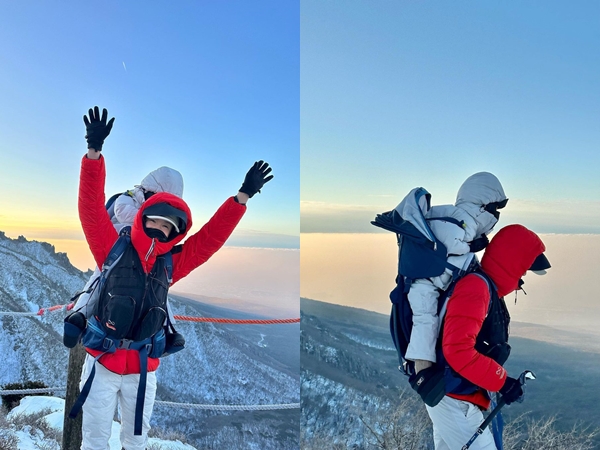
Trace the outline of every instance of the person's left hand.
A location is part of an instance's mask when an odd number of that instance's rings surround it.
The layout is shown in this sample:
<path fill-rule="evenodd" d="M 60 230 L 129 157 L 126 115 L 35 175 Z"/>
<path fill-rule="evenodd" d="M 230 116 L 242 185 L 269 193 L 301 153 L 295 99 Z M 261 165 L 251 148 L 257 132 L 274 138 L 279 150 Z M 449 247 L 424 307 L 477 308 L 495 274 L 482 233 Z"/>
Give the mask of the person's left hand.
<path fill-rule="evenodd" d="M 509 405 L 514 402 L 522 402 L 524 398 L 524 392 L 523 387 L 519 379 L 508 377 L 499 392 L 507 405 Z"/>
<path fill-rule="evenodd" d="M 246 175 L 243 183 L 239 191 L 246 194 L 251 198 L 258 192 L 259 194 L 261 188 L 274 177 L 271 175 L 267 176 L 272 170 L 266 162 L 261 160 L 256 162 L 255 162 Z"/>

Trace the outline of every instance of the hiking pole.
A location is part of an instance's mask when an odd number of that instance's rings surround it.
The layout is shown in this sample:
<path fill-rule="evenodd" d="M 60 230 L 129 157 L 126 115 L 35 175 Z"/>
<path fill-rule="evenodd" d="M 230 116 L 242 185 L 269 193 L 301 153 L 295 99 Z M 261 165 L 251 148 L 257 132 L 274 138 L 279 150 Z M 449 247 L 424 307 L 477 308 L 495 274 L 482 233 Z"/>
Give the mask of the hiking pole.
<path fill-rule="evenodd" d="M 501 408 L 506 404 L 505 400 L 502 396 L 496 406 L 482 423 L 479 427 L 475 433 L 467 443 L 463 446 L 461 450 L 468 450 L 472 444 L 484 431 L 500 411 Z M 536 379 L 535 375 L 532 371 L 526 370 L 520 374 L 519 378 L 520 385 L 523 386 L 526 384 L 526 380 L 531 379 Z"/>

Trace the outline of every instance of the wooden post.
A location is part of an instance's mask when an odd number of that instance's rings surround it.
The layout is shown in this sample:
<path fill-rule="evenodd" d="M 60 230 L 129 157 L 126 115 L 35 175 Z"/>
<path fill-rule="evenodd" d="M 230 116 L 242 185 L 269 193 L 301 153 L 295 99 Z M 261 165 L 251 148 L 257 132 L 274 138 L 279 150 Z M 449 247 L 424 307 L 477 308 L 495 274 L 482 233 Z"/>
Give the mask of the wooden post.
<path fill-rule="evenodd" d="M 62 442 L 62 450 L 80 450 L 82 441 L 82 414 L 81 412 L 75 420 L 68 417 L 69 413 L 79 394 L 79 385 L 82 369 L 86 354 L 84 347 L 80 343 L 70 350 L 69 355 L 67 381 L 65 402 L 64 419 Z"/>

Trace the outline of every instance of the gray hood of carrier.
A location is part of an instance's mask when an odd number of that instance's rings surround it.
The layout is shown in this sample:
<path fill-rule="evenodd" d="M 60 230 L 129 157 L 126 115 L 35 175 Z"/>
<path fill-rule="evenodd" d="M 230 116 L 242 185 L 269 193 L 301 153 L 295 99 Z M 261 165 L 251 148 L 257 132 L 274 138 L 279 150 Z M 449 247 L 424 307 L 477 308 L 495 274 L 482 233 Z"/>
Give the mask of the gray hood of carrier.
<path fill-rule="evenodd" d="M 430 195 L 422 186 L 411 190 L 410 192 L 394 210 L 406 221 L 414 225 L 421 234 L 429 239 L 430 241 L 435 242 L 435 238 L 425 220 L 425 218 L 430 208 Z"/>

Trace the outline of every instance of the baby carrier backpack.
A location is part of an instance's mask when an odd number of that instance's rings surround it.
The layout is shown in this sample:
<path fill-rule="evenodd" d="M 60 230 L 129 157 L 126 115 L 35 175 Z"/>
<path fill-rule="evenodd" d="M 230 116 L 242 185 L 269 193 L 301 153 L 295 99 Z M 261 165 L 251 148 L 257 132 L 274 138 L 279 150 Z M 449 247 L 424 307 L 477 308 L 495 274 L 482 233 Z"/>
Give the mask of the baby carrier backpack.
<path fill-rule="evenodd" d="M 371 224 L 389 231 L 396 233 L 399 250 L 398 265 L 398 274 L 396 280 L 396 286 L 390 294 L 392 309 L 390 320 L 390 332 L 399 356 L 400 366 L 407 375 L 411 375 L 414 371 L 414 364 L 404 359 L 410 340 L 413 322 L 413 313 L 408 300 L 408 293 L 414 280 L 424 278 L 430 278 L 442 275 L 447 268 L 451 271 L 453 283 L 475 269 L 477 264 L 474 257 L 468 268 L 464 270 L 449 263 L 447 248 L 434 234 L 428 223 L 433 220 L 441 220 L 463 228 L 463 223 L 452 217 L 427 217 L 431 207 L 431 195 L 423 187 L 412 189 L 396 209 L 377 215 L 375 219 Z M 443 315 L 444 303 L 448 296 L 441 294 L 438 298 L 438 314 Z M 398 211 L 402 211 L 403 218 Z"/>
<path fill-rule="evenodd" d="M 435 236 L 429 225 L 430 221 L 441 220 L 463 228 L 463 223 L 452 217 L 427 217 L 431 207 L 431 195 L 422 187 L 411 190 L 396 209 L 376 216 L 372 224 L 389 231 L 396 233 L 399 248 L 398 271 L 395 287 L 390 294 L 392 309 L 390 317 L 390 332 L 399 357 L 400 368 L 408 377 L 414 374 L 414 363 L 405 359 L 413 325 L 413 314 L 408 298 L 408 293 L 414 280 L 439 276 L 448 268 L 452 274 L 452 282 L 438 297 L 438 314 L 442 322 L 445 314 L 446 304 L 457 282 L 468 274 L 473 273 L 485 281 L 490 291 L 490 302 L 487 315 L 477 339 L 475 347 L 477 351 L 492 358 L 502 365 L 508 357 L 511 347 L 507 344 L 509 316 L 503 299 L 499 298 L 492 280 L 481 269 L 475 257 L 464 270 L 449 263 L 446 246 Z M 474 392 L 477 387 L 460 376 L 448 366 L 441 350 L 441 331 L 436 344 L 437 365 L 444 371 L 445 392 L 465 394 Z M 403 211 L 404 217 L 398 212 Z"/>

